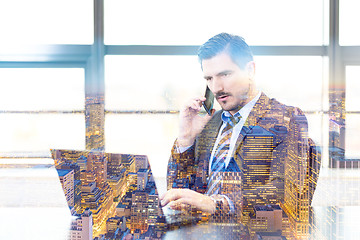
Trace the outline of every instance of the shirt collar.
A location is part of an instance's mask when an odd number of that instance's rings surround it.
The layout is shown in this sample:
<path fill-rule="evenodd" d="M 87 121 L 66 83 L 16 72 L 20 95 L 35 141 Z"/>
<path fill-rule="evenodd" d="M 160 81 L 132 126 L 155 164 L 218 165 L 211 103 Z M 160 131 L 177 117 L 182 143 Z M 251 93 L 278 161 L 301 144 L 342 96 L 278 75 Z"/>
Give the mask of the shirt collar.
<path fill-rule="evenodd" d="M 223 111 L 221 117 L 223 122 L 226 123 L 231 122 L 231 118 L 239 119 L 242 117 L 243 117 L 247 118 L 250 112 L 254 106 L 256 102 L 257 102 L 261 95 L 261 91 L 259 91 L 259 93 L 249 102 L 244 106 L 237 112 L 236 112 L 233 117 L 230 112 L 226 111 Z M 236 122 L 238 122 L 237 120 Z"/>

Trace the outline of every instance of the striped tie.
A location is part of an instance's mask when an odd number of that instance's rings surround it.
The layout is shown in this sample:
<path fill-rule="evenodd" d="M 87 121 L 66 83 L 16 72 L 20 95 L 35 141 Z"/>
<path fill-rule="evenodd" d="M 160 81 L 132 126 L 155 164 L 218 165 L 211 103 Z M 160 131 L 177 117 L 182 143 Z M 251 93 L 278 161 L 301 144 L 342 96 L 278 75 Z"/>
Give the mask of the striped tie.
<path fill-rule="evenodd" d="M 223 129 L 221 134 L 219 143 L 218 144 L 212 160 L 211 171 L 208 182 L 208 187 L 207 194 L 209 195 L 218 194 L 221 184 L 219 184 L 222 178 L 220 172 L 223 172 L 225 169 L 225 161 L 229 151 L 230 145 L 230 141 L 233 129 L 234 126 L 240 121 L 241 117 L 239 113 L 238 113 L 233 116 L 229 117 L 223 116 L 223 118 L 226 124 L 224 129 Z"/>

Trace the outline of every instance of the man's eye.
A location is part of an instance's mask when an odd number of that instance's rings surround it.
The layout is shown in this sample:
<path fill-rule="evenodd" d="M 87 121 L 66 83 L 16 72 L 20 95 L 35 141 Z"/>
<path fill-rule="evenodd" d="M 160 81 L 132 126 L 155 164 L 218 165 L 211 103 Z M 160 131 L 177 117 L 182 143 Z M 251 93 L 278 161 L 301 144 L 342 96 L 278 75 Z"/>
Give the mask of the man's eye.
<path fill-rule="evenodd" d="M 225 77 L 229 76 L 231 74 L 229 73 L 223 73 L 222 76 Z"/>

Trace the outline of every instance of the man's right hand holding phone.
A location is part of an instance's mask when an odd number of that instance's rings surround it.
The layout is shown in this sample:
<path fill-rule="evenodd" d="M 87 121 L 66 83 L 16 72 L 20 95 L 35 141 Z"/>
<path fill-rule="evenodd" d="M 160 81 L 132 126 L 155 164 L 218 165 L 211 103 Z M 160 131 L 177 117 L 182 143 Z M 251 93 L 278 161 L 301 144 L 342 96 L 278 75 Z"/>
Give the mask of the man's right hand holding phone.
<path fill-rule="evenodd" d="M 184 107 L 180 112 L 180 118 L 179 135 L 177 141 L 178 147 L 187 147 L 192 146 L 194 142 L 196 137 L 203 129 L 206 124 L 211 118 L 215 111 L 213 108 L 211 111 L 211 115 L 207 114 L 203 116 L 199 115 L 200 109 L 201 111 L 202 103 L 207 99 L 204 97 L 197 97 L 187 102 Z"/>

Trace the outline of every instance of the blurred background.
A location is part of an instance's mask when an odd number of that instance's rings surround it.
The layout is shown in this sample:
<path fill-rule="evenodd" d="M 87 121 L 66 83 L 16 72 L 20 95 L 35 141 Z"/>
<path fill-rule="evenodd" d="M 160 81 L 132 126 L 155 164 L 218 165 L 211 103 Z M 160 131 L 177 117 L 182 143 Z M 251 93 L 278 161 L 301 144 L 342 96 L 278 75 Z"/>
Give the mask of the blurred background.
<path fill-rule="evenodd" d="M 309 135 L 322 150 L 320 179 L 315 204 L 323 204 L 325 200 L 339 206 L 359 206 L 360 128 L 360 35 L 355 25 L 360 21 L 358 13 L 360 3 L 355 0 L 241 0 L 199 0 L 195 1 L 137 0 L 0 0 L 0 150 L 2 191 L 6 192 L 6 186 L 11 180 L 8 172 L 34 164 L 52 164 L 50 149 L 103 150 L 110 153 L 139 154 L 148 156 L 154 175 L 159 178 L 164 178 L 171 147 L 178 133 L 178 112 L 185 101 L 194 96 L 204 95 L 205 83 L 196 55 L 197 47 L 219 32 L 227 32 L 243 36 L 254 52 L 256 65 L 256 80 L 261 91 L 285 104 L 300 107 L 306 114 L 309 124 Z M 342 182 L 351 179 L 351 186 L 347 187 Z"/>

